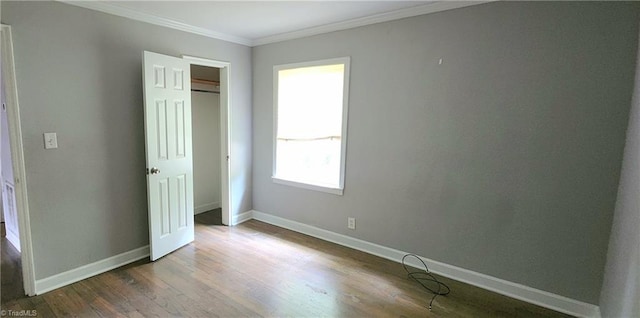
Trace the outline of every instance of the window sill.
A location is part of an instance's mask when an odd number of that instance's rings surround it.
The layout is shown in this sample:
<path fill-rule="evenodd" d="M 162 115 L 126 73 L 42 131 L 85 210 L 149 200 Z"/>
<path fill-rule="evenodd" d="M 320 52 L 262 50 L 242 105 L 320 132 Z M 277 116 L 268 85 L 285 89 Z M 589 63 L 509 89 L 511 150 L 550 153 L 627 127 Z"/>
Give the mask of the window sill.
<path fill-rule="evenodd" d="M 328 193 L 343 196 L 343 188 L 334 188 L 306 183 L 288 180 L 282 179 L 276 177 L 272 177 L 273 182 L 279 184 L 295 187 L 311 190 Z"/>

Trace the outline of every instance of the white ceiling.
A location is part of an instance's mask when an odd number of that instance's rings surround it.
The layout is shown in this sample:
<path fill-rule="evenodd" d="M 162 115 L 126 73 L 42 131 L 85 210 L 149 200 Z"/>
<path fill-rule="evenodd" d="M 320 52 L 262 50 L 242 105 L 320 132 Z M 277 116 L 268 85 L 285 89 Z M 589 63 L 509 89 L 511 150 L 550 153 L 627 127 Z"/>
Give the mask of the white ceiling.
<path fill-rule="evenodd" d="M 58 0 L 66 3 L 194 33 L 251 46 L 263 44 L 334 31 L 365 25 L 472 5 L 487 2 L 483 1 L 468 2 L 462 1 L 310 1 L 187 1 L 180 0 L 168 1 L 78 1 Z"/>

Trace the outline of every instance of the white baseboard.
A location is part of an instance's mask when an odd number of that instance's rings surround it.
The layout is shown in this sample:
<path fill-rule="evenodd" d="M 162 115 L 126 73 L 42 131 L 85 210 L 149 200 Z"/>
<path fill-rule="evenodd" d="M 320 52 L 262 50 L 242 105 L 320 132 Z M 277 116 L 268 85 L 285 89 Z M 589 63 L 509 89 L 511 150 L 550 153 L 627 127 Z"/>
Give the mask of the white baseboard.
<path fill-rule="evenodd" d="M 237 215 L 233 215 L 232 220 L 232 224 L 230 225 L 237 225 L 252 219 L 253 217 L 253 210 L 251 210 Z"/>
<path fill-rule="evenodd" d="M 560 312 L 580 317 L 600 318 L 600 313 L 598 306 L 537 289 L 490 276 L 448 264 L 421 257 L 433 273 L 501 294 Z M 358 250 L 400 263 L 402 258 L 407 252 L 397 250 L 312 226 L 278 217 L 258 211 L 252 210 L 251 214 L 254 219 L 308 235 Z M 415 267 L 422 267 L 416 260 L 407 263 Z"/>
<path fill-rule="evenodd" d="M 221 207 L 221 202 L 213 202 L 205 204 L 198 206 L 197 205 L 194 209 L 194 214 L 198 214 L 206 212 L 211 210 L 216 209 Z"/>
<path fill-rule="evenodd" d="M 41 294 L 79 281 L 108 271 L 141 259 L 149 256 L 150 252 L 149 245 L 123 253 L 86 265 L 36 281 L 35 285 L 35 294 Z"/>

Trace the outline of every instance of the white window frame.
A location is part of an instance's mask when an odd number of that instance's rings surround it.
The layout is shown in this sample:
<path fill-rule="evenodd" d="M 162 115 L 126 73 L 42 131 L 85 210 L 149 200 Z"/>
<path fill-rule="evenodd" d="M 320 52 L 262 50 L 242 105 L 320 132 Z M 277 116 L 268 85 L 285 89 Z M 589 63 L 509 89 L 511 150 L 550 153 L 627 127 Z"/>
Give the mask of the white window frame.
<path fill-rule="evenodd" d="M 349 86 L 350 72 L 350 57 L 335 58 L 306 62 L 278 65 L 273 66 L 273 134 L 272 138 L 273 146 L 272 179 L 274 183 L 312 190 L 339 195 L 343 195 L 345 179 L 348 114 Z M 293 180 L 284 179 L 276 177 L 277 144 L 278 126 L 277 120 L 278 116 L 278 72 L 282 70 L 327 65 L 344 64 L 343 100 L 342 119 L 340 165 L 340 170 L 339 183 L 337 188 L 314 184 Z"/>

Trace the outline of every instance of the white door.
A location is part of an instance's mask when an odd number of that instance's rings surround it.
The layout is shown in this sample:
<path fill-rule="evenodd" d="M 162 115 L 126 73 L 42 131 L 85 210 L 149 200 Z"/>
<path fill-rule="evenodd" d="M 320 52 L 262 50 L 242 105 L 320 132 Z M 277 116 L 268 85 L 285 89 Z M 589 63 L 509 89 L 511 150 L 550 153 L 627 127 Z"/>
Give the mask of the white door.
<path fill-rule="evenodd" d="M 19 233 L 18 224 L 16 203 L 15 198 L 15 190 L 14 185 L 7 180 L 3 180 L 2 185 L 2 200 L 5 223 L 6 233 L 6 237 L 9 242 L 15 247 L 17 251 L 21 250 Z"/>
<path fill-rule="evenodd" d="M 155 260 L 193 241 L 194 237 L 193 184 L 192 143 L 190 74 L 190 64 L 181 59 L 145 51 L 143 59 L 144 69 L 143 73 L 144 91 L 145 131 L 147 170 L 147 186 L 151 260 Z"/>
<path fill-rule="evenodd" d="M 0 182 L 2 194 L 2 207 L 7 239 L 19 252 L 21 250 L 18 220 L 16 199 L 14 183 L 14 176 L 12 163 L 9 133 L 5 87 L 5 83 L 1 82 L 0 98 L 2 106 L 0 110 Z M 1 74 L 3 65 L 0 69 Z"/>

